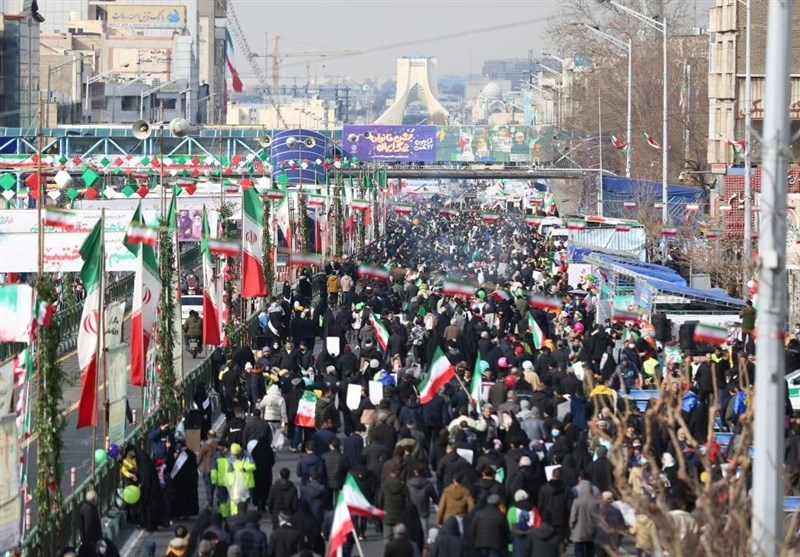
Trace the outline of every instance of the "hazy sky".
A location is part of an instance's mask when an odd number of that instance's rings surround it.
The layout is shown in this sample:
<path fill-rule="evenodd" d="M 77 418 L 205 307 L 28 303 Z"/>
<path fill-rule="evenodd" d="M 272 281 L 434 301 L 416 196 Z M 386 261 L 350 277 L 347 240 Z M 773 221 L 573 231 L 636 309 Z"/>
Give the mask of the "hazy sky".
<path fill-rule="evenodd" d="M 264 53 L 266 39 L 272 53 L 274 36 L 281 35 L 281 52 L 285 54 L 298 51 L 361 50 L 363 55 L 325 60 L 311 59 L 310 76 L 324 74 L 331 76 L 394 76 L 396 69 L 396 57 L 417 54 L 439 57 L 439 76 L 479 73 L 484 60 L 491 58 L 526 57 L 529 49 L 537 56 L 548 47 L 546 32 L 547 20 L 558 11 L 559 0 L 228 0 L 234 3 L 243 30 L 253 52 Z M 299 84 L 305 82 L 307 58 L 283 56 L 281 76 L 297 76 Z M 693 0 L 701 26 L 707 26 L 707 10 L 714 0 Z M 254 76 L 240 51 L 236 52 L 237 67 L 243 78 Z M 281 84 L 291 85 L 291 80 L 281 79 Z M 258 59 L 259 66 L 264 67 L 264 59 Z"/>

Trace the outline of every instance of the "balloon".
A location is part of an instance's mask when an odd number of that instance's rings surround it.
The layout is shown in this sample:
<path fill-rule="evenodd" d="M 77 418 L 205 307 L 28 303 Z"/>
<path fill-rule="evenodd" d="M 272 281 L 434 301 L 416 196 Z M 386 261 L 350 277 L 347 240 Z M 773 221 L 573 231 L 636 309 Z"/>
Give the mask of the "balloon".
<path fill-rule="evenodd" d="M 707 483 L 709 477 L 708 472 L 704 471 L 700 473 L 700 481 L 703 483 Z"/>
<path fill-rule="evenodd" d="M 105 450 L 101 449 L 97 449 L 94 454 L 94 460 L 96 464 L 103 464 L 108 459 L 108 455 Z"/>
<path fill-rule="evenodd" d="M 121 452 L 120 447 L 116 444 L 112 444 L 109 449 L 108 452 L 108 457 L 114 459 L 118 458 Z"/>
<path fill-rule="evenodd" d="M 140 500 L 141 496 L 141 492 L 139 487 L 135 485 L 129 485 L 124 488 L 122 496 L 124 502 L 129 505 L 134 505 Z"/>
<path fill-rule="evenodd" d="M 479 290 L 477 294 L 478 298 L 483 299 L 486 297 L 486 292 L 483 290 Z"/>

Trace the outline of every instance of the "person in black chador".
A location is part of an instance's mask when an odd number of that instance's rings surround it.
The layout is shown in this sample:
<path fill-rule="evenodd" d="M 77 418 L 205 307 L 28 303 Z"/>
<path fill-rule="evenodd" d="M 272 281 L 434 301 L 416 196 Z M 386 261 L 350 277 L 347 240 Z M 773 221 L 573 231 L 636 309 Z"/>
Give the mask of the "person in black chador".
<path fill-rule="evenodd" d="M 141 496 L 138 506 L 139 510 L 139 525 L 147 531 L 156 531 L 161 521 L 160 511 L 163 507 L 161 489 L 155 464 L 148 454 L 139 447 L 134 447 L 136 452 L 137 474 Z"/>
<path fill-rule="evenodd" d="M 171 469 L 168 496 L 171 500 L 170 507 L 172 516 L 181 518 L 198 515 L 199 511 L 198 490 L 198 478 L 197 459 L 195 453 L 187 448 L 181 443 L 177 443 L 174 455 L 174 463 Z"/>

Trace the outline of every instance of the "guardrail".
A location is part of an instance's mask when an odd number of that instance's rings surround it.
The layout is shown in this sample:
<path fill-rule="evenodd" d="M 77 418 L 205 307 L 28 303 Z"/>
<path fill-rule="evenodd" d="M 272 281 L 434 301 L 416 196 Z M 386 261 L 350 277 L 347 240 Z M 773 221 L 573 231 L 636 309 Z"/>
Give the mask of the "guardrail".
<path fill-rule="evenodd" d="M 60 355 L 75 349 L 78 330 L 83 307 L 83 303 L 77 303 L 55 313 L 53 317 L 53 324 L 58 327 L 61 333 L 61 341 L 58 351 Z M 130 273 L 123 278 L 107 285 L 106 290 L 106 301 L 111 302 L 131 299 L 133 294 L 134 280 L 134 273 Z M 181 267 L 193 269 L 200 263 L 200 254 L 199 245 L 195 245 L 181 253 Z M 5 361 L 25 349 L 26 343 L 0 343 L 0 362 Z"/>
<path fill-rule="evenodd" d="M 86 480 L 80 484 L 65 498 L 61 508 L 61 540 L 43 540 L 37 526 L 26 532 L 23 543 L 23 555 L 30 557 L 50 557 L 67 545 L 78 546 L 80 527 L 80 507 L 88 490 L 93 489 L 98 493 L 98 506 L 101 517 L 113 517 L 122 512 L 115 507 L 115 500 L 120 482 L 118 462 L 108 458 L 106 462 L 96 467 L 94 473 Z M 181 384 L 181 405 L 185 411 L 188 402 L 192 399 L 196 385 L 201 382 L 208 385 L 212 384 L 212 368 L 210 354 L 187 374 Z M 134 444 L 148 450 L 147 433 L 157 425 L 158 412 L 154 412 L 142 420 L 126 437 L 122 446 Z M 236 329 L 230 340 L 232 346 L 244 346 L 258 325 L 256 314 Z"/>

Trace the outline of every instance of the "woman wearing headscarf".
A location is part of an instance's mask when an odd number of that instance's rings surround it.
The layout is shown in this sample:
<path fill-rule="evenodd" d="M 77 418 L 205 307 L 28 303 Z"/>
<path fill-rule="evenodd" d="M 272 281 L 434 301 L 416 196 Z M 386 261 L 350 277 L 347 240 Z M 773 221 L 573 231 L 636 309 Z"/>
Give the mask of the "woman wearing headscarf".
<path fill-rule="evenodd" d="M 161 510 L 164 506 L 162 493 L 155 464 L 147 453 L 139 447 L 134 447 L 136 454 L 137 474 L 141 496 L 139 503 L 139 525 L 147 531 L 156 531 L 161 521 Z"/>
<path fill-rule="evenodd" d="M 170 500 L 170 509 L 173 517 L 183 518 L 197 515 L 199 511 L 198 490 L 198 474 L 197 459 L 195 453 L 187 448 L 183 443 L 177 443 L 174 455 L 174 463 L 171 468 L 168 486 L 168 496 Z"/>

